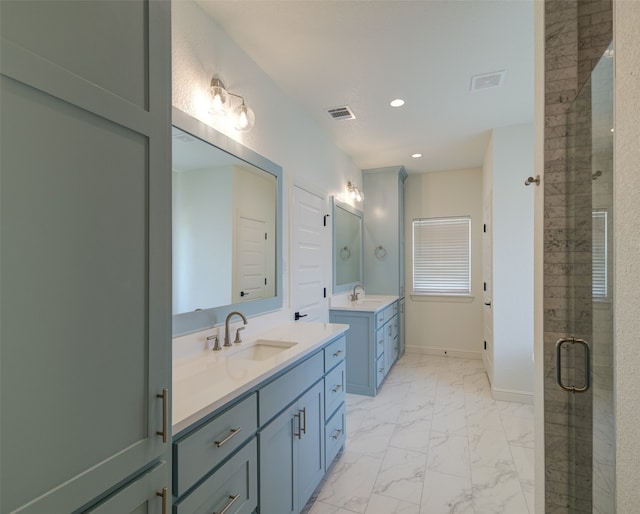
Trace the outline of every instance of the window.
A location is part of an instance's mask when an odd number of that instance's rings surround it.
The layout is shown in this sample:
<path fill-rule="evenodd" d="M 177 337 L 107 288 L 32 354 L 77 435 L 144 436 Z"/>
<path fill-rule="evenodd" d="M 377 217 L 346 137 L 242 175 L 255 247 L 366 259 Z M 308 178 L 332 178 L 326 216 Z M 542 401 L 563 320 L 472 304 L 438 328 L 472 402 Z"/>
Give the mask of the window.
<path fill-rule="evenodd" d="M 592 298 L 602 300 L 607 299 L 608 292 L 607 273 L 607 209 L 597 209 L 592 211 Z"/>
<path fill-rule="evenodd" d="M 471 295 L 471 220 L 469 216 L 461 217 L 413 219 L 413 293 L 419 295 Z"/>

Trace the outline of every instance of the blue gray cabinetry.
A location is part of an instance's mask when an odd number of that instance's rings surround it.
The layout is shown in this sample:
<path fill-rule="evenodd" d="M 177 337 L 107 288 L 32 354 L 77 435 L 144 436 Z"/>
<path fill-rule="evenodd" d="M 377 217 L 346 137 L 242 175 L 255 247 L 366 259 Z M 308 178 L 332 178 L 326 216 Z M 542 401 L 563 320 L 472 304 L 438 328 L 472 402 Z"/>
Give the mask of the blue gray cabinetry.
<path fill-rule="evenodd" d="M 316 351 L 252 388 L 207 417 L 177 434 L 173 446 L 173 476 L 174 514 L 188 514 L 204 512 L 219 512 L 228 507 L 226 514 L 249 514 L 257 510 L 262 514 L 299 514 L 324 476 L 326 468 L 344 445 L 344 371 L 345 337 L 341 335 L 323 345 Z"/>
<path fill-rule="evenodd" d="M 400 297 L 399 342 L 399 354 L 403 355 L 405 346 L 404 329 L 405 264 L 404 185 L 407 175 L 403 166 L 389 167 L 363 170 L 364 207 L 364 260 L 363 280 L 367 294 L 384 295 L 394 295 Z"/>
<path fill-rule="evenodd" d="M 335 323 L 343 323 L 351 326 L 346 333 L 346 357 L 345 361 L 346 387 L 346 392 L 350 393 L 375 396 L 384 379 L 399 356 L 399 332 L 398 301 L 394 301 L 376 311 L 359 310 L 355 307 L 347 309 L 330 309 L 330 322 Z"/>
<path fill-rule="evenodd" d="M 160 512 L 170 493 L 171 282 L 170 57 L 170 3 L 166 1 L 90 2 L 4 2 L 0 2 L 2 44 L 0 66 L 2 229 L 0 233 L 1 376 L 0 407 L 0 512 L 42 513 L 99 512 L 105 513 Z"/>

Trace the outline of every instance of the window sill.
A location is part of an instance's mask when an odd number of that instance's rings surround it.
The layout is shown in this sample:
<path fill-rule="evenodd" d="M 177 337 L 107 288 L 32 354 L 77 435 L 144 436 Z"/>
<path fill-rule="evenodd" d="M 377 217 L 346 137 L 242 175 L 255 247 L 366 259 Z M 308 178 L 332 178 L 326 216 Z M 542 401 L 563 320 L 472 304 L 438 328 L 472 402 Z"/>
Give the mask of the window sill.
<path fill-rule="evenodd" d="M 472 303 L 475 298 L 473 295 L 443 295 L 421 294 L 414 294 L 416 293 L 410 295 L 413 301 L 423 302 L 431 302 L 454 303 Z"/>

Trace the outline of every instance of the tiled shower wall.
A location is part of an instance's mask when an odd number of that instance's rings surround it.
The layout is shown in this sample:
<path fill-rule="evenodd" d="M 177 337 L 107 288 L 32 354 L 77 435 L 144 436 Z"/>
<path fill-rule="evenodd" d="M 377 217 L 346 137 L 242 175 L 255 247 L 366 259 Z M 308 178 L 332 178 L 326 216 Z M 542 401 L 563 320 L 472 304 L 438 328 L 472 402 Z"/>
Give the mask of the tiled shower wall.
<path fill-rule="evenodd" d="M 545 78 L 544 261 L 545 451 L 546 487 L 545 512 L 549 514 L 564 513 L 592 513 L 592 454 L 593 436 L 592 421 L 593 391 L 573 395 L 560 389 L 555 382 L 555 342 L 561 337 L 577 337 L 592 341 L 594 316 L 592 305 L 591 280 L 591 228 L 592 186 L 590 74 L 612 40 L 612 5 L 610 0 L 546 0 L 545 5 Z M 581 350 L 572 355 L 568 349 L 563 357 L 565 381 L 580 385 L 583 366 Z"/>

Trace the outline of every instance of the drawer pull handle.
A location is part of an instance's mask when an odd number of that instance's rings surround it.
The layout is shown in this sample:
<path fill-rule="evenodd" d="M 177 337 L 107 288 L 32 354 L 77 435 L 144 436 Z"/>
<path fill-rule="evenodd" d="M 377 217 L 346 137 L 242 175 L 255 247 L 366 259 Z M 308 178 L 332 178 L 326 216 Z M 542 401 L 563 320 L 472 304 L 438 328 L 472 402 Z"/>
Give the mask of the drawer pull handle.
<path fill-rule="evenodd" d="M 156 492 L 156 496 L 158 496 L 162 498 L 162 511 L 161 509 L 162 514 L 168 514 L 167 507 L 168 489 L 165 485 L 160 492 Z"/>
<path fill-rule="evenodd" d="M 169 431 L 168 430 L 168 389 L 164 388 L 161 394 L 156 394 L 156 398 L 162 399 L 162 431 L 157 431 L 156 434 L 162 437 L 162 442 L 167 444 Z"/>
<path fill-rule="evenodd" d="M 332 439 L 337 440 L 340 436 L 342 432 L 342 429 L 337 429 L 335 433 L 332 435 Z"/>
<path fill-rule="evenodd" d="M 298 419 L 298 430 L 297 434 L 294 427 L 293 431 L 293 435 L 294 437 L 298 437 L 298 439 L 301 439 L 302 432 L 301 431 L 302 426 L 301 417 L 300 411 L 296 415 L 295 413 L 293 417 Z M 292 422 L 295 427 L 295 420 L 292 420 Z"/>
<path fill-rule="evenodd" d="M 234 496 L 229 496 L 227 502 L 223 508 L 220 512 L 213 512 L 213 514 L 223 514 L 227 513 L 233 504 L 237 501 L 240 496 L 240 494 L 239 493 Z"/>
<path fill-rule="evenodd" d="M 384 340 L 379 340 L 378 343 L 380 345 L 382 345 L 384 342 Z"/>
<path fill-rule="evenodd" d="M 337 357 L 341 355 L 342 354 L 342 350 L 339 350 L 333 354 L 333 357 Z"/>
<path fill-rule="evenodd" d="M 342 384 L 337 384 L 332 390 L 333 393 L 335 393 L 339 392 L 342 388 Z"/>
<path fill-rule="evenodd" d="M 222 446 L 234 437 L 243 430 L 239 427 L 240 428 L 231 429 L 230 433 L 224 438 L 225 439 L 215 441 L 215 444 L 218 448 Z"/>
<path fill-rule="evenodd" d="M 306 434 L 306 407 L 300 411 L 303 417 L 303 421 L 300 429 L 301 433 Z"/>

